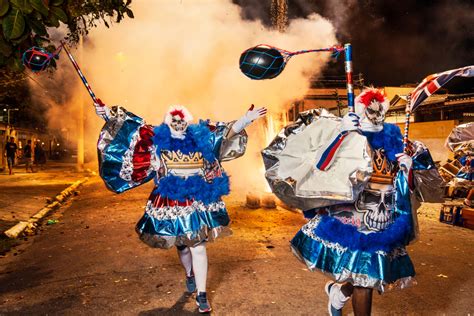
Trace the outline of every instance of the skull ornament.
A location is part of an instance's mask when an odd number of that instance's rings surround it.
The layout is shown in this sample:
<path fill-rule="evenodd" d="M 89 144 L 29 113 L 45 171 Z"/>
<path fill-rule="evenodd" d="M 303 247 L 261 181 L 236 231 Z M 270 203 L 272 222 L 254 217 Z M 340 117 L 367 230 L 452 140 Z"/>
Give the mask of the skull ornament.
<path fill-rule="evenodd" d="M 355 106 L 356 114 L 360 116 L 360 121 L 361 129 L 365 131 L 379 131 L 383 129 L 383 124 L 385 119 L 385 115 L 389 107 L 389 103 L 387 98 L 385 96 L 380 90 L 373 88 L 367 88 L 360 93 L 357 97 L 355 101 Z"/>
<path fill-rule="evenodd" d="M 173 115 L 169 126 L 177 132 L 184 132 L 186 129 L 188 125 L 188 123 L 182 118 L 178 115 L 175 115 L 174 117 Z"/>
<path fill-rule="evenodd" d="M 364 213 L 364 217 L 363 219 L 364 223 L 369 230 L 377 231 L 385 229 L 393 220 L 393 209 L 395 201 L 395 190 L 392 185 L 380 190 L 366 189 L 360 194 L 359 198 L 355 204 L 357 212 Z"/>
<path fill-rule="evenodd" d="M 367 118 L 373 125 L 378 126 L 383 125 L 383 123 L 385 119 L 385 112 L 386 112 L 382 104 L 378 102 L 374 101 L 372 101 L 365 109 L 365 115 Z"/>
<path fill-rule="evenodd" d="M 187 127 L 192 120 L 192 116 L 190 112 L 183 106 L 179 105 L 175 105 L 170 107 L 165 116 L 165 123 L 170 127 L 171 136 L 175 138 L 184 139 L 186 132 Z"/>

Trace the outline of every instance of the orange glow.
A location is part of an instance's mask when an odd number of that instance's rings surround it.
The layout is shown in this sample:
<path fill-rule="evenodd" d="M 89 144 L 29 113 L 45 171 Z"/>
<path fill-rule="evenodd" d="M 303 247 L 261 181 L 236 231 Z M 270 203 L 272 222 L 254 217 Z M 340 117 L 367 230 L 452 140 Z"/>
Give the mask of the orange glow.
<path fill-rule="evenodd" d="M 92 29 L 84 43 L 83 61 L 80 65 L 96 95 L 107 105 L 122 105 L 135 114 L 146 119 L 148 124 L 157 125 L 162 122 L 166 109 L 173 104 L 185 105 L 196 119 L 208 119 L 228 122 L 242 117 L 252 103 L 257 107 L 266 106 L 271 113 L 267 122 L 260 120 L 248 127 L 249 140 L 247 152 L 242 158 L 223 164 L 230 176 L 233 190 L 264 190 L 267 186 L 263 173 L 263 164 L 260 151 L 269 144 L 284 123 L 285 105 L 293 99 L 300 98 L 307 92 L 310 78 L 320 72 L 330 58 L 330 54 L 307 54 L 292 58 L 281 75 L 271 80 L 251 80 L 240 72 L 238 61 L 241 53 L 250 47 L 263 43 L 290 50 L 308 49 L 332 46 L 336 41 L 334 28 L 329 21 L 316 14 L 311 15 L 306 19 L 292 19 L 284 33 L 266 27 L 259 21 L 242 20 L 240 7 L 230 1 L 159 0 L 155 1 L 133 0 L 134 19 L 127 19 L 109 28 L 102 26 Z M 48 108 L 50 126 L 69 129 L 71 139 L 77 139 L 75 127 L 79 113 L 78 98 L 70 98 L 67 104 L 57 104 L 51 99 Z M 58 101 L 64 94 L 63 88 L 76 97 L 80 91 L 85 91 L 66 56 L 60 56 L 56 80 L 67 83 L 59 89 L 48 89 L 51 95 L 57 91 Z M 85 137 L 86 155 L 93 156 L 100 129 L 104 122 L 96 116 L 91 101 L 86 99 L 85 115 L 86 119 Z M 31 83 L 37 94 L 46 96 L 39 86 Z"/>

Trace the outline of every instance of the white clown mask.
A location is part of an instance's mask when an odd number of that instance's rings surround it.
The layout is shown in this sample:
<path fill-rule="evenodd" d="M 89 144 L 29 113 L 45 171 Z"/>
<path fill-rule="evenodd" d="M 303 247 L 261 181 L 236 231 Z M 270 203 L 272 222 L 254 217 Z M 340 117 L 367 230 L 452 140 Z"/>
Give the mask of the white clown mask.
<path fill-rule="evenodd" d="M 355 100 L 355 109 L 356 113 L 360 118 L 361 129 L 365 131 L 381 131 L 383 128 L 383 124 L 385 119 L 385 115 L 389 107 L 389 103 L 387 98 L 385 96 L 380 90 L 373 88 L 367 88 L 360 93 Z"/>
<path fill-rule="evenodd" d="M 187 128 L 190 122 L 193 118 L 190 112 L 183 106 L 176 105 L 170 107 L 167 112 L 165 116 L 164 122 L 167 124 L 170 129 L 171 135 L 174 138 L 183 139 L 185 136 Z"/>

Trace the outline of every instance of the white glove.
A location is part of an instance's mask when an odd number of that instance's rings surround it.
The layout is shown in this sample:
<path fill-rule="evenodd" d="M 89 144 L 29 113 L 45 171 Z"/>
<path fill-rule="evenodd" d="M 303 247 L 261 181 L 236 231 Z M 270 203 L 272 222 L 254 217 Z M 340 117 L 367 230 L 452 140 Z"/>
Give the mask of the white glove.
<path fill-rule="evenodd" d="M 98 103 L 94 103 L 95 110 L 97 115 L 107 120 L 109 118 L 110 110 L 100 99 L 97 99 Z"/>
<path fill-rule="evenodd" d="M 232 125 L 232 129 L 235 133 L 239 133 L 249 125 L 255 120 L 262 117 L 266 115 L 267 111 L 268 110 L 264 107 L 254 110 L 254 105 L 252 104 L 246 114 L 239 119 Z"/>
<path fill-rule="evenodd" d="M 360 126 L 359 117 L 358 115 L 352 112 L 348 112 L 342 119 L 340 130 L 342 132 L 346 132 L 358 130 Z"/>
<path fill-rule="evenodd" d="M 397 159 L 400 169 L 401 169 L 405 172 L 408 172 L 411 168 L 413 163 L 412 158 L 408 155 L 404 153 L 398 153 L 400 154 L 396 154 Z"/>

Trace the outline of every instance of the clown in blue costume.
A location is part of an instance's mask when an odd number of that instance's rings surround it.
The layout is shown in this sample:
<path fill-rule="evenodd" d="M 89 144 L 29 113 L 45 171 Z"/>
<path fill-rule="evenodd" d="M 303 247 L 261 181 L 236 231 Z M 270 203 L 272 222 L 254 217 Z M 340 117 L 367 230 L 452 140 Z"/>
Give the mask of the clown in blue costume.
<path fill-rule="evenodd" d="M 474 206 L 474 121 L 456 126 L 451 132 L 447 139 L 445 144 L 448 149 L 453 152 L 454 156 L 458 161 L 461 166 L 458 172 L 448 185 L 449 186 L 466 188 L 468 192 L 464 202 L 467 206 L 472 207 Z"/>
<path fill-rule="evenodd" d="M 356 98 L 355 113 L 349 113 L 341 119 L 323 110 L 312 110 L 302 113 L 294 123 L 285 128 L 262 153 L 266 168 L 266 177 L 273 192 L 287 204 L 302 209 L 308 221 L 290 242 L 294 254 L 305 263 L 311 271 L 318 270 L 335 280 L 327 283 L 325 290 L 329 297 L 328 310 L 331 315 L 341 315 L 344 304 L 352 297 L 355 315 L 370 315 L 373 288 L 381 292 L 391 288 L 405 288 L 414 283 L 414 267 L 404 247 L 417 236 L 416 210 L 411 205 L 411 191 L 415 183 L 412 170 L 413 159 L 403 152 L 402 134 L 396 125 L 384 123 L 389 104 L 385 96 L 377 89 L 367 88 Z M 428 152 L 430 164 L 430 169 L 435 167 Z M 420 169 L 427 169 L 424 164 L 420 164 Z"/>
<path fill-rule="evenodd" d="M 101 131 L 98 143 L 99 163 L 100 175 L 109 189 L 118 194 L 154 179 L 155 186 L 147 202 L 144 215 L 136 225 L 136 230 L 141 240 L 150 246 L 156 248 L 166 248 L 177 247 L 179 256 L 186 273 L 186 284 L 188 292 L 197 291 L 196 302 L 201 313 L 210 312 L 211 308 L 206 296 L 207 264 L 206 242 L 230 233 L 228 226 L 230 220 L 221 196 L 229 194 L 229 179 L 220 162 L 238 158 L 245 153 L 247 138 L 244 128 L 257 119 L 265 115 L 267 109 L 263 108 L 254 110 L 252 106 L 243 117 L 230 123 L 202 121 L 196 124 L 190 124 L 192 116 L 184 106 L 171 106 L 165 116 L 164 123 L 158 126 L 147 125 L 142 119 L 120 107 L 109 108 L 102 104 L 95 104 L 97 114 L 107 120 Z"/>

